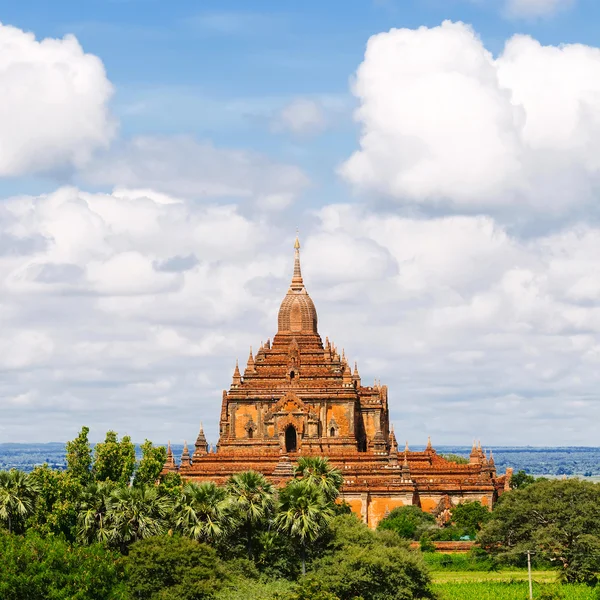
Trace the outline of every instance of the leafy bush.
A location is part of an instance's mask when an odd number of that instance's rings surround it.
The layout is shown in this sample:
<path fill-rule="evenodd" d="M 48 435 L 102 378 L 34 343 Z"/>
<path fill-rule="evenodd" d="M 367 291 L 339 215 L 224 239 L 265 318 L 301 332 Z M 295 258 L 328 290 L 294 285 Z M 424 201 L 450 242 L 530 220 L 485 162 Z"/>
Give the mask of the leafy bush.
<path fill-rule="evenodd" d="M 30 531 L 24 537 L 0 531 L 0 562 L 1 566 L 0 587 L 0 598 L 6 600 L 123 600 L 127 598 L 123 583 L 123 569 L 122 558 L 98 543 L 87 546 L 72 546 L 53 535 L 43 539 L 37 532 Z"/>
<path fill-rule="evenodd" d="M 132 599 L 147 600 L 212 600 L 228 579 L 228 574 L 213 548 L 186 538 L 161 536 L 139 541 L 132 545 L 126 561 L 128 580 L 128 589 Z"/>
<path fill-rule="evenodd" d="M 428 513 L 422 511 L 420 507 L 412 505 L 394 508 L 378 525 L 378 529 L 383 530 L 390 530 L 395 531 L 402 539 L 418 540 L 425 531 L 435 528 L 436 524 L 435 517 Z"/>

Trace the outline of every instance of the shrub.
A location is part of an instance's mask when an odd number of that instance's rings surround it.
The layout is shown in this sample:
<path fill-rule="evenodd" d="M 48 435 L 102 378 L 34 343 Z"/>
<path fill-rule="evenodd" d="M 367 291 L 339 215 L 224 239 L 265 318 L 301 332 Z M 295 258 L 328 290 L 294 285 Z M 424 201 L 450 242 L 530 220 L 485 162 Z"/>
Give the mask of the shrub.
<path fill-rule="evenodd" d="M 206 545 L 184 538 L 165 536 L 159 536 L 137 542 L 132 545 L 127 559 L 128 589 L 133 599 L 146 600 L 211 600 L 229 578 L 214 549 Z"/>

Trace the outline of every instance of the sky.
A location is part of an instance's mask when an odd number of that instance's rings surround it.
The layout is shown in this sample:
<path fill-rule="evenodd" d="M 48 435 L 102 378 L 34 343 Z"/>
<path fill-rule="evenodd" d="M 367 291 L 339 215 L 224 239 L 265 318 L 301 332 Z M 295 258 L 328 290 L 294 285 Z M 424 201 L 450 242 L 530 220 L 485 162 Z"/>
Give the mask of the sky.
<path fill-rule="evenodd" d="M 216 443 L 222 390 L 229 387 L 237 357 L 243 366 L 250 350 L 275 335 L 277 310 L 291 280 L 294 237 L 299 229 L 304 280 L 319 313 L 319 330 L 357 363 L 364 385 L 379 380 L 389 387 L 390 415 L 398 438 L 414 445 L 432 444 L 537 445 L 597 445 L 600 397 L 600 4 L 595 0 L 378 0 L 282 1 L 26 0 L 2 3 L 0 15 L 0 442 L 38 442 L 71 440 L 85 424 L 95 442 L 109 429 L 155 443 L 194 441 L 201 420 L 210 442 Z"/>

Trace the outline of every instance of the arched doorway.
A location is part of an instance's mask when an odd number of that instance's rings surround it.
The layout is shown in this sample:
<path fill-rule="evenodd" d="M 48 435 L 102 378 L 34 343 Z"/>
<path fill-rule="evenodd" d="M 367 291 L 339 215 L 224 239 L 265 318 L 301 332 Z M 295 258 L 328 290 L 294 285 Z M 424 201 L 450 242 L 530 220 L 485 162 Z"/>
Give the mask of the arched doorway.
<path fill-rule="evenodd" d="M 297 451 L 297 436 L 296 431 L 292 424 L 288 426 L 285 431 L 285 446 L 288 453 Z"/>

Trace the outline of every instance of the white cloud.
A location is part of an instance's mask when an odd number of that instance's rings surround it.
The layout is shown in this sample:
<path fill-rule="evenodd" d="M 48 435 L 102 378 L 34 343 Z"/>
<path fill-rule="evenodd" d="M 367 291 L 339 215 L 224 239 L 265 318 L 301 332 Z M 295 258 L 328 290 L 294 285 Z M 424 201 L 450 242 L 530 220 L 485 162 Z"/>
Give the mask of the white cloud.
<path fill-rule="evenodd" d="M 157 137 L 139 136 L 94 161 L 83 175 L 86 180 L 96 184 L 105 184 L 136 189 L 149 188 L 164 194 L 187 198 L 214 197 L 232 197 L 253 199 L 271 208 L 282 206 L 281 199 L 286 198 L 284 205 L 294 199 L 308 184 L 308 177 L 297 166 L 275 163 L 264 155 L 248 151 L 217 148 L 210 142 L 199 142 L 189 136 Z M 268 199 L 279 198 L 272 202 Z"/>
<path fill-rule="evenodd" d="M 88 162 L 94 150 L 107 146 L 115 132 L 115 123 L 109 114 L 108 104 L 113 92 L 100 59 L 93 55 L 84 53 L 76 38 L 70 35 L 57 39 L 36 40 L 34 35 L 13 27 L 0 24 L 0 87 L 3 91 L 0 98 L 0 176 L 9 176 L 82 166 Z"/>
<path fill-rule="evenodd" d="M 324 109 L 321 104 L 314 100 L 307 98 L 296 98 L 282 108 L 272 123 L 274 131 L 287 131 L 298 135 L 319 133 L 326 127 L 327 123 Z"/>
<path fill-rule="evenodd" d="M 192 439 L 202 418 L 213 442 L 216 437 L 221 390 L 229 385 L 236 356 L 245 361 L 249 347 L 275 334 L 277 309 L 291 277 L 293 229 L 284 232 L 262 215 L 244 216 L 237 206 L 205 205 L 152 192 L 122 189 L 116 194 L 91 193 L 63 187 L 50 195 L 9 199 L 0 205 L 0 239 L 9 239 L 18 252 L 0 252 L 0 325 L 4 334 L 0 346 L 0 404 L 5 410 L 3 440 L 66 439 L 87 422 L 98 437 L 111 427 L 140 439 Z M 491 217 L 456 216 L 422 219 L 377 213 L 357 205 L 329 205 L 317 210 L 302 236 L 303 275 L 319 312 L 320 333 L 334 340 L 358 366 L 366 384 L 377 377 L 390 386 L 391 409 L 398 433 L 414 444 L 424 442 L 429 432 L 436 443 L 468 443 L 475 435 L 490 443 L 593 443 L 600 404 L 597 394 L 600 377 L 600 227 L 582 224 L 529 240 L 518 239 Z M 565 426 L 556 431 L 557 418 Z"/>
<path fill-rule="evenodd" d="M 574 4 L 574 0 L 507 0 L 506 5 L 506 9 L 509 16 L 518 17 L 535 17 L 551 15 L 555 14 L 570 7 Z"/>
<path fill-rule="evenodd" d="M 344 177 L 358 188 L 390 196 L 401 202 L 444 203 L 462 209 L 507 207 L 561 214 L 572 208 L 594 200 L 600 188 L 600 49 L 581 45 L 543 46 L 529 36 L 513 36 L 496 60 L 468 25 L 446 22 L 437 28 L 401 29 L 375 35 L 369 41 L 365 57 L 357 72 L 354 92 L 361 102 L 355 116 L 362 126 L 360 148 L 340 168 Z"/>

